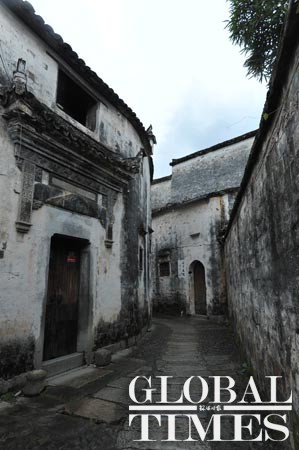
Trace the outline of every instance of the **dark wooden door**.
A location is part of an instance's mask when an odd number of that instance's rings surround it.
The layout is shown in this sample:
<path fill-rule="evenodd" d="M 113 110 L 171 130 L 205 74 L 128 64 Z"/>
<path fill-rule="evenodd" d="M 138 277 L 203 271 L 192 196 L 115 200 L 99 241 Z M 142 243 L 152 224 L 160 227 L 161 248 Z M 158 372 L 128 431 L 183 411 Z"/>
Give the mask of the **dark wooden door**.
<path fill-rule="evenodd" d="M 199 262 L 195 262 L 194 265 L 194 291 L 195 309 L 195 313 L 198 314 L 205 315 L 207 314 L 206 299 L 206 294 L 205 273 L 204 266 Z"/>
<path fill-rule="evenodd" d="M 80 250 L 75 240 L 59 238 L 52 238 L 49 269 L 45 327 L 44 350 L 43 360 L 47 360 L 72 353 L 77 351 L 78 306 L 79 286 L 80 256 Z"/>

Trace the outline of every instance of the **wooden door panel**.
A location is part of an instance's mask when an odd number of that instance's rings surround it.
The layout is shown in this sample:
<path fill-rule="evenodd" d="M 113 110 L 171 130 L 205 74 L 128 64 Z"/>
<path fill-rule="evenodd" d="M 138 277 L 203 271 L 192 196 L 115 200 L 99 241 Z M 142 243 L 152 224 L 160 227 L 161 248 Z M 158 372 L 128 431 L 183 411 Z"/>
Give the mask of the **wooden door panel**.
<path fill-rule="evenodd" d="M 196 263 L 194 267 L 194 290 L 195 310 L 196 314 L 201 314 L 205 315 L 207 313 L 206 306 L 206 294 L 205 275 L 204 268 L 201 263 Z"/>

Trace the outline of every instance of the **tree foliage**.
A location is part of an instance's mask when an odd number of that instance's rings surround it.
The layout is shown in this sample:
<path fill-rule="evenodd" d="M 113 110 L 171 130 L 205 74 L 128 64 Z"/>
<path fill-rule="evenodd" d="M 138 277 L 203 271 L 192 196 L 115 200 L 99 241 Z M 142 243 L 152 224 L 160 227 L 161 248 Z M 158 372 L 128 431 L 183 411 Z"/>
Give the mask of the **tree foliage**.
<path fill-rule="evenodd" d="M 229 0 L 230 6 L 230 19 L 228 20 L 227 27 L 230 33 L 230 38 L 234 44 L 240 45 L 242 48 L 241 53 L 245 54 L 247 58 L 244 64 L 248 71 L 247 75 L 251 77 L 255 77 L 262 81 L 263 79 L 268 80 L 271 74 L 278 50 L 279 42 L 283 29 L 284 20 L 287 8 L 288 1 L 272 0 Z"/>

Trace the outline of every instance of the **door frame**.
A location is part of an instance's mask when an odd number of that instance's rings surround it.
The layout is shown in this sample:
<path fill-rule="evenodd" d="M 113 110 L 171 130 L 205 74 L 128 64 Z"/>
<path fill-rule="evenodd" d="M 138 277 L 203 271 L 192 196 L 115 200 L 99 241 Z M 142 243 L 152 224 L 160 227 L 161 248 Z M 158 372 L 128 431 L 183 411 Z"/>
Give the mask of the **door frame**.
<path fill-rule="evenodd" d="M 87 239 L 56 233 L 53 234 L 49 240 L 48 249 L 48 259 L 45 274 L 45 286 L 43 302 L 40 332 L 40 337 L 36 343 L 35 362 L 35 367 L 39 369 L 44 361 L 43 356 L 45 334 L 46 310 L 48 291 L 48 287 L 49 265 L 52 239 L 55 238 L 67 239 L 75 241 L 79 244 L 80 257 L 79 280 L 78 311 L 77 345 L 77 352 L 84 352 L 85 360 L 88 365 L 91 361 L 92 343 L 92 310 L 91 287 L 91 272 L 90 267 L 91 263 L 90 248 L 90 241 Z"/>
<path fill-rule="evenodd" d="M 204 279 L 205 293 L 206 311 L 206 314 L 203 315 L 206 316 L 208 315 L 207 292 L 206 273 L 205 267 L 203 263 L 199 260 L 195 260 L 190 264 L 189 269 L 189 305 L 191 306 L 192 310 L 192 314 L 197 315 L 196 311 L 195 302 L 195 282 L 194 271 L 196 263 L 199 263 L 203 268 Z"/>

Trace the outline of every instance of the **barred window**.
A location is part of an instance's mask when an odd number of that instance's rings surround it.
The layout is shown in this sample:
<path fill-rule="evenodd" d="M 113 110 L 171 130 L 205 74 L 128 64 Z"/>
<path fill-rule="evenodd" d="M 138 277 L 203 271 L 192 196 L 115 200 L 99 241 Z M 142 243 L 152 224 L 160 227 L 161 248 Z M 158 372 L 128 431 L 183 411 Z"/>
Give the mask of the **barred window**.
<path fill-rule="evenodd" d="M 165 261 L 167 262 L 160 262 L 159 267 L 160 277 L 163 277 L 170 276 L 170 265 L 169 261 Z"/>

